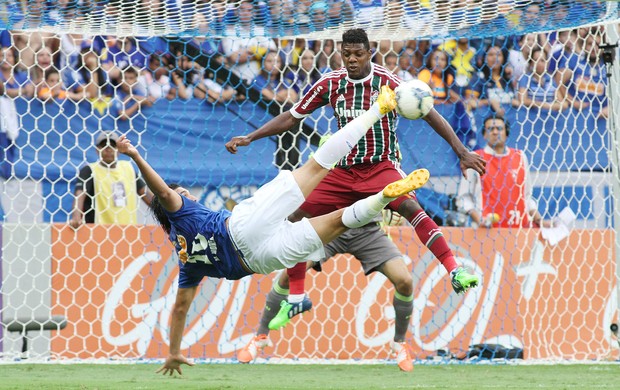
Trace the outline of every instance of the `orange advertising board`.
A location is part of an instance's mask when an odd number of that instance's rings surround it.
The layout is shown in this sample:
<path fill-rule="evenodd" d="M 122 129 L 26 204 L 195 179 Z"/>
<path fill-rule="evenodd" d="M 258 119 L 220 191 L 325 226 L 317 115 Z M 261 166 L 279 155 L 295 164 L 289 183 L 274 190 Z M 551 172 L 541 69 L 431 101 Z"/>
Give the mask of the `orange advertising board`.
<path fill-rule="evenodd" d="M 484 342 L 523 346 L 526 358 L 595 358 L 604 355 L 610 347 L 604 333 L 608 321 L 615 315 L 613 241 L 612 232 L 603 230 L 577 230 L 555 247 L 550 247 L 541 242 L 535 230 L 445 228 L 443 232 L 461 263 L 482 276 L 482 285 L 462 296 L 453 293 L 445 270 L 419 242 L 410 227 L 398 227 L 390 230 L 394 241 L 404 253 L 414 277 L 414 306 L 409 335 L 416 357 L 421 358 L 447 348 L 454 352 L 467 350 L 470 345 Z M 54 225 L 52 233 L 52 293 L 53 314 L 66 316 L 69 326 L 52 337 L 52 353 L 65 358 L 163 358 L 168 352 L 168 325 L 176 292 L 178 269 L 172 257 L 172 248 L 161 230 L 152 226 L 85 226 L 76 231 L 65 225 Z M 299 358 L 367 359 L 387 358 L 394 327 L 392 301 L 393 288 L 382 274 L 365 276 L 356 260 L 348 255 L 339 255 L 326 264 L 322 273 L 309 272 L 306 286 L 314 304 L 313 310 L 294 320 L 283 331 L 270 334 L 275 346 L 265 356 Z M 204 279 L 190 310 L 182 347 L 194 358 L 233 358 L 236 350 L 243 347 L 256 330 L 273 275 L 257 275 L 237 281 Z"/>

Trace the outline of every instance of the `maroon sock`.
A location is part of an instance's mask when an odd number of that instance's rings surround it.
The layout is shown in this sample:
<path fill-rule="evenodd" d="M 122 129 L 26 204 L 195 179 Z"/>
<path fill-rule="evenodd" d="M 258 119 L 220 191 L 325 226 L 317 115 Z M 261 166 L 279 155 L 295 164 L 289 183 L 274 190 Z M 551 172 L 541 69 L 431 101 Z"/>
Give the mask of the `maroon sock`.
<path fill-rule="evenodd" d="M 417 235 L 421 241 L 435 256 L 449 273 L 458 267 L 453 254 L 449 247 L 447 242 L 437 224 L 422 210 L 413 215 L 410 221 L 414 228 Z"/>
<path fill-rule="evenodd" d="M 288 268 L 287 273 L 289 277 L 289 294 L 292 295 L 304 294 L 305 290 L 305 284 L 306 266 L 305 262 L 301 262 L 296 264 L 293 268 Z"/>

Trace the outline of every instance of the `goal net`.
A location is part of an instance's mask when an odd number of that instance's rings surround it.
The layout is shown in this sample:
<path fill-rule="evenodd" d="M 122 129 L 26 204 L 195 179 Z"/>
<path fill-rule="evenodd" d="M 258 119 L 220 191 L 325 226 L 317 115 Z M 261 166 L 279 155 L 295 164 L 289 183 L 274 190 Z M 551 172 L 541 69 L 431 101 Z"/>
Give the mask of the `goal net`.
<path fill-rule="evenodd" d="M 70 0 L 13 2 L 0 5 L 0 193 L 1 197 L 0 354 L 7 360 L 22 357 L 49 359 L 162 359 L 168 355 L 168 327 L 178 282 L 177 258 L 167 238 L 148 213 L 142 180 L 135 180 L 127 158 L 120 157 L 115 170 L 102 166 L 115 134 L 126 134 L 165 180 L 179 182 L 212 209 L 232 208 L 283 169 L 292 169 L 309 158 L 322 136 L 338 128 L 332 107 L 322 107 L 286 135 L 259 140 L 232 156 L 223 146 L 231 137 L 249 133 L 294 104 L 322 74 L 343 66 L 338 44 L 344 30 L 363 27 L 372 41 L 373 61 L 402 77 L 427 79 L 435 89 L 436 110 L 448 120 L 463 143 L 472 150 L 486 147 L 485 118 L 500 115 L 510 124 L 507 146 L 521 150 L 528 161 L 532 206 L 550 228 L 476 226 L 467 213 L 467 196 L 458 160 L 450 148 L 424 121 L 398 120 L 397 130 L 404 171 L 427 167 L 432 181 L 416 194 L 422 206 L 441 227 L 458 261 L 482 277 L 481 287 L 456 296 L 444 269 L 405 223 L 386 227 L 414 277 L 414 308 L 407 337 L 416 359 L 447 360 L 482 355 L 500 357 L 508 349 L 527 359 L 618 360 L 618 339 L 609 326 L 618 322 L 616 204 L 619 194 L 617 144 L 620 80 L 617 49 L 619 21 L 617 1 L 439 1 L 266 0 L 260 1 Z M 309 272 L 306 286 L 315 308 L 270 337 L 274 345 L 259 356 L 276 362 L 288 359 L 384 361 L 391 358 L 389 346 L 394 334 L 393 285 L 378 271 L 366 276 L 356 258 L 342 253 L 325 264 L 321 273 Z M 204 279 L 189 313 L 181 347 L 191 358 L 233 360 L 257 330 L 265 298 L 276 275 L 257 275 L 237 281 Z"/>

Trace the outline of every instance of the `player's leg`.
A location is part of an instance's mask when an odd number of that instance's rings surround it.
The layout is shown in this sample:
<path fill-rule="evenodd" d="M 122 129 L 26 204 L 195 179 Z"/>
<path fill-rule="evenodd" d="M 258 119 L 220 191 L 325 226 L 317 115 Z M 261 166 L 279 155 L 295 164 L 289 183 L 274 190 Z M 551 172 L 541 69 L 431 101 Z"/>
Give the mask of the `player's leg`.
<path fill-rule="evenodd" d="M 405 340 L 407 331 L 409 327 L 411 315 L 413 311 L 413 281 L 412 274 L 401 257 L 391 260 L 382 265 L 380 270 L 390 281 L 394 286 L 393 306 L 395 313 L 395 331 L 392 349 L 396 356 L 397 363 L 400 369 L 404 371 L 412 371 L 413 365 L 409 347 Z"/>
<path fill-rule="evenodd" d="M 322 147 L 317 150 L 312 158 L 301 167 L 293 171 L 281 171 L 277 177 L 256 191 L 252 197 L 244 200 L 237 205 L 229 221 L 229 228 L 233 236 L 238 240 L 248 244 L 256 242 L 261 243 L 266 235 L 271 233 L 270 227 L 276 228 L 281 222 L 298 208 L 318 184 L 328 173 L 332 166 L 349 152 L 374 124 L 387 113 L 395 109 L 396 104 L 394 91 L 387 86 L 383 86 L 377 100 L 368 111 L 351 121 L 325 142 Z M 263 218 L 256 218 L 259 213 Z M 244 237 L 246 235 L 253 237 Z"/>
<path fill-rule="evenodd" d="M 369 275 L 373 272 L 378 271 L 382 273 L 391 281 L 395 288 L 393 303 L 395 314 L 395 333 L 391 347 L 396 356 L 398 367 L 404 371 L 412 371 L 413 365 L 409 347 L 405 341 L 413 308 L 413 279 L 411 271 L 405 263 L 401 252 L 389 236 L 378 224 L 374 223 L 359 229 L 352 230 L 347 233 L 347 247 L 342 249 L 355 256 L 360 262 L 364 270 L 365 274 Z"/>
<path fill-rule="evenodd" d="M 350 151 L 374 124 L 386 114 L 396 108 L 395 93 L 388 87 L 383 87 L 375 104 L 365 113 L 351 121 L 335 134 L 325 141 L 309 161 L 300 168 L 294 171 L 293 174 L 304 196 L 306 198 L 318 184 L 327 174 L 329 169 Z M 288 303 L 283 302 L 282 311 L 293 311 L 299 313 L 311 309 L 311 302 L 305 295 L 305 265 L 297 265 L 287 270 L 291 280 L 290 292 Z M 288 306 L 293 307 L 288 310 Z"/>
<path fill-rule="evenodd" d="M 441 231 L 437 224 L 427 215 L 416 200 L 412 198 L 407 198 L 398 207 L 397 211 L 411 223 L 417 235 L 424 245 L 431 251 L 444 267 L 451 276 L 453 287 L 456 293 L 461 293 L 472 287 L 476 287 L 478 283 L 478 277 L 469 273 L 457 264 L 455 257 Z"/>
<path fill-rule="evenodd" d="M 406 177 L 389 184 L 385 187 L 383 191 L 360 200 L 350 206 L 322 216 L 314 217 L 309 220 L 311 224 L 323 243 L 326 244 L 333 240 L 348 229 L 361 227 L 368 224 L 381 214 L 383 209 L 389 204 L 401 196 L 420 188 L 427 182 L 430 177 L 428 170 L 424 169 L 418 169 Z"/>
<path fill-rule="evenodd" d="M 289 275 L 285 272 L 281 272 L 277 281 L 274 282 L 271 289 L 267 295 L 265 305 L 261 315 L 258 329 L 255 336 L 237 355 L 238 360 L 242 363 L 248 363 L 255 360 L 261 350 L 268 346 L 272 345 L 268 337 L 270 329 L 278 329 L 286 324 L 276 327 L 276 324 L 270 324 L 281 311 L 282 303 L 287 303 L 287 298 L 289 294 Z M 307 265 L 303 263 L 297 263 L 304 266 L 304 270 L 312 266 L 314 262 L 308 262 Z M 287 313 L 286 317 L 290 322 L 290 318 Z"/>
<path fill-rule="evenodd" d="M 306 264 L 298 263 L 294 268 L 288 268 L 286 273 L 281 275 L 278 283 L 273 285 L 281 287 L 288 286 L 290 290 L 288 299 L 280 301 L 280 310 L 276 313 L 270 313 L 267 317 L 264 311 L 262 320 L 266 320 L 269 317 L 267 325 L 268 329 L 277 330 L 287 325 L 293 317 L 309 310 L 312 308 L 312 302 L 302 289 L 301 294 L 301 300 L 295 300 L 291 299 L 294 282 L 301 280 L 301 284 L 302 288 L 305 278 L 305 273 L 308 269 L 313 268 L 320 271 L 322 262 L 332 257 L 337 253 L 351 252 L 347 249 L 349 238 L 341 237 L 340 237 L 324 246 L 325 254 L 324 258 L 315 262 L 309 260 Z M 292 270 L 298 269 L 303 265 L 304 274 L 300 275 Z"/>
<path fill-rule="evenodd" d="M 289 268 L 307 259 L 318 260 L 318 254 L 325 254 L 321 246 L 330 242 L 350 228 L 361 227 L 371 222 L 381 214 L 383 208 L 400 196 L 423 186 L 429 179 L 428 170 L 422 169 L 414 172 L 408 176 L 386 186 L 383 191 L 360 200 L 348 207 L 322 216 L 302 220 L 295 223 L 282 226 L 281 230 L 276 233 L 276 238 L 269 241 L 269 245 L 260 244 L 260 257 L 253 269 L 266 273 L 273 271 L 278 266 Z"/>
<path fill-rule="evenodd" d="M 386 114 L 396 108 L 396 103 L 394 91 L 387 86 L 383 86 L 376 102 L 372 105 L 370 109 L 350 122 L 330 137 L 314 154 L 303 166 L 293 171 L 294 176 L 305 198 L 307 197 L 318 184 L 327 174 L 330 169 L 341 159 L 348 154 L 351 150 L 375 123 L 379 120 Z"/>

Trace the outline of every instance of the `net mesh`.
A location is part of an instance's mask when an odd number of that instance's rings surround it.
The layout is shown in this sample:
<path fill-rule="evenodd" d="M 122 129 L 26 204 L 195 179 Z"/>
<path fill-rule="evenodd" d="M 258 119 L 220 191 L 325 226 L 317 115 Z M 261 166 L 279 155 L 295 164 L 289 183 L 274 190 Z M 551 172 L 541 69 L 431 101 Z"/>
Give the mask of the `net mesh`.
<path fill-rule="evenodd" d="M 146 210 L 139 182 L 130 180 L 120 195 L 110 188 L 108 194 L 122 204 L 121 211 L 104 217 L 101 209 L 92 217 L 75 214 L 77 178 L 96 174 L 97 142 L 101 129 L 128 135 L 162 176 L 186 186 L 211 209 L 231 208 L 277 174 L 306 160 L 323 135 L 338 128 L 331 107 L 320 108 L 291 133 L 255 142 L 233 157 L 223 147 L 232 136 L 249 133 L 294 104 L 322 74 L 342 66 L 338 38 L 350 27 L 365 27 L 372 41 L 373 60 L 405 79 L 417 77 L 436 84 L 436 109 L 449 121 L 463 143 L 473 150 L 485 146 L 484 119 L 500 113 L 510 124 L 509 146 L 523 150 L 528 160 L 532 197 L 544 221 L 552 221 L 562 214 L 570 231 L 542 238 L 538 229 L 506 228 L 473 228 L 463 209 L 460 168 L 448 145 L 423 121 L 399 120 L 397 127 L 404 171 L 426 167 L 432 174 L 431 184 L 416 193 L 421 204 L 441 227 L 459 261 L 483 277 L 482 287 L 456 297 L 442 268 L 407 225 L 389 227 L 391 237 L 403 253 L 414 278 L 414 312 L 407 337 L 416 358 L 437 357 L 439 349 L 474 357 L 473 344 L 498 344 L 522 350 L 528 359 L 617 359 L 618 346 L 608 326 L 617 319 L 617 306 L 609 151 L 607 73 L 600 49 L 610 28 L 617 28 L 618 12 L 616 2 L 518 1 L 163 1 L 13 1 L 0 5 L 2 60 L 0 64 L 2 238 L 0 278 L 0 351 L 6 359 L 21 356 L 24 327 L 29 321 L 27 355 L 57 359 L 164 358 L 170 341 L 167 329 L 179 274 L 171 247 Z M 394 328 L 391 282 L 377 272 L 367 277 L 353 256 L 341 255 L 326 264 L 322 273 L 310 274 L 307 284 L 315 309 L 272 338 L 276 346 L 260 357 L 324 359 L 387 359 Z M 274 275 L 249 277 L 237 282 L 204 279 L 189 314 L 182 348 L 194 358 L 230 358 L 252 338 Z M 109 211 L 121 206 L 94 198 L 94 203 Z M 84 194 L 96 192 L 84 179 Z"/>
<path fill-rule="evenodd" d="M 237 25 L 245 16 L 236 12 L 248 3 L 253 10 L 250 16 L 252 27 L 251 35 L 278 38 L 297 38 L 330 39 L 351 28 L 365 28 L 373 39 L 403 39 L 432 38 L 455 35 L 473 37 L 547 31 L 614 20 L 618 18 L 616 5 L 611 1 L 547 1 L 511 0 L 487 1 L 423 0 L 419 1 L 403 0 L 392 1 L 378 0 L 367 1 L 351 0 L 300 1 L 284 0 L 249 1 L 197 0 L 184 1 L 152 0 L 72 0 L 55 2 L 39 0 L 27 3 L 17 1 L 7 4 L 0 15 L 9 29 L 40 30 L 62 33 L 86 33 L 98 35 L 137 36 L 239 36 L 240 32 Z"/>

